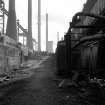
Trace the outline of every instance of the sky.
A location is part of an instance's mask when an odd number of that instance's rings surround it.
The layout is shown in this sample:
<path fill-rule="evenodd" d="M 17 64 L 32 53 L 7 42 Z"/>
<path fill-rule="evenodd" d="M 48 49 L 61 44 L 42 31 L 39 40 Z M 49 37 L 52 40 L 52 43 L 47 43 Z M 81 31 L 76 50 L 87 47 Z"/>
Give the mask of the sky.
<path fill-rule="evenodd" d="M 70 22 L 72 18 L 75 13 L 81 11 L 83 7 L 83 4 L 87 1 L 85 0 L 41 0 L 41 40 L 42 40 L 41 42 L 42 50 L 45 50 L 46 36 L 46 13 L 48 13 L 49 21 L 49 27 L 48 31 L 49 35 L 49 41 L 54 41 L 54 49 L 56 48 L 57 38 L 57 32 L 59 32 L 59 39 L 61 39 L 64 35 L 64 33 L 66 33 L 69 27 L 69 22 Z M 18 20 L 19 18 L 20 22 L 20 23 L 26 30 L 28 26 L 28 0 L 14 0 L 16 1 L 15 5 L 16 3 L 16 16 Z M 32 31 L 33 39 L 34 37 L 37 41 L 38 35 L 38 30 L 37 26 L 38 20 L 37 22 L 38 16 L 38 0 L 32 0 Z M 7 10 L 8 10 L 8 1 L 10 0 L 3 0 L 5 1 Z"/>

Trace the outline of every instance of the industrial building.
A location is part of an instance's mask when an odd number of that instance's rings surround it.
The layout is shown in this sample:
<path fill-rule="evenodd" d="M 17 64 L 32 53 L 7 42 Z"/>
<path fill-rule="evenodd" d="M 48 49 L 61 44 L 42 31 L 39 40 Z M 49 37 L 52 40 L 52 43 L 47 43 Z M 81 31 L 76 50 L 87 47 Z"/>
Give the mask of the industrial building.
<path fill-rule="evenodd" d="M 46 52 L 50 53 L 53 53 L 53 41 L 48 41 L 48 51 Z"/>
<path fill-rule="evenodd" d="M 99 15 L 103 15 L 103 17 L 105 13 L 104 9 L 105 11 L 105 0 L 94 0 L 90 1 L 92 0 L 87 0 L 86 4 L 85 4 L 83 9 L 82 12 L 87 13 L 91 13 Z M 82 19 L 82 24 L 85 25 L 89 24 L 89 25 L 93 24 L 91 25 L 101 24 L 102 22 L 97 19 L 96 19 L 89 17 L 85 17 L 83 18 Z M 101 30 L 103 29 L 98 29 L 97 32 Z M 84 29 L 83 32 L 85 32 L 86 33 Z M 89 30 L 89 29 L 88 28 L 88 30 Z M 95 30 L 96 30 L 96 29 L 95 28 Z"/>

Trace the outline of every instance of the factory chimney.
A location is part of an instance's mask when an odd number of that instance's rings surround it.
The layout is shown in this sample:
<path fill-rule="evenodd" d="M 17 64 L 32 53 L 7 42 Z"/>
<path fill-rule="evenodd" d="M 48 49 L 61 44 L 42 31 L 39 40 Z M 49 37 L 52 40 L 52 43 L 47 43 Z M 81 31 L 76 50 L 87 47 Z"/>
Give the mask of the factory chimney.
<path fill-rule="evenodd" d="M 38 0 L 38 50 L 40 53 L 41 49 L 41 0 Z"/>
<path fill-rule="evenodd" d="M 59 32 L 57 32 L 57 42 L 59 42 Z"/>
<path fill-rule="evenodd" d="M 16 22 L 16 18 L 15 5 L 15 0 L 9 0 L 9 8 L 8 17 L 7 24 L 6 35 L 13 39 L 17 41 L 17 33 Z"/>
<path fill-rule="evenodd" d="M 46 13 L 46 50 L 48 53 L 48 13 Z"/>
<path fill-rule="evenodd" d="M 27 44 L 28 48 L 33 49 L 32 36 L 32 0 L 28 0 L 28 31 L 27 40 Z"/>

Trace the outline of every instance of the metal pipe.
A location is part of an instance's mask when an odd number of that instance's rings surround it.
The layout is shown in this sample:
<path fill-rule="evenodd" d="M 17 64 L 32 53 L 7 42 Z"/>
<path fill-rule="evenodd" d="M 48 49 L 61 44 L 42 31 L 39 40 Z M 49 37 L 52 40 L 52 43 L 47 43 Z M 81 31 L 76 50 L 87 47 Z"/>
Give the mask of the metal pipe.
<path fill-rule="evenodd" d="M 92 41 L 99 40 L 105 38 L 105 34 L 101 35 L 103 34 L 99 35 L 100 34 L 96 35 L 92 36 L 94 35 L 91 36 L 87 36 L 80 39 L 72 48 L 73 49 L 77 47 L 81 44 L 87 41 Z"/>
<path fill-rule="evenodd" d="M 100 19 L 105 21 L 105 16 L 95 14 L 91 13 L 77 12 L 79 13 L 76 13 L 73 17 L 72 22 L 76 22 L 74 21 L 78 19 L 76 18 L 79 16 L 87 16 L 95 18 Z"/>
<path fill-rule="evenodd" d="M 96 26 L 92 25 L 74 25 L 76 26 L 72 26 L 72 28 L 101 28 L 105 27 L 105 25 L 100 25 Z"/>

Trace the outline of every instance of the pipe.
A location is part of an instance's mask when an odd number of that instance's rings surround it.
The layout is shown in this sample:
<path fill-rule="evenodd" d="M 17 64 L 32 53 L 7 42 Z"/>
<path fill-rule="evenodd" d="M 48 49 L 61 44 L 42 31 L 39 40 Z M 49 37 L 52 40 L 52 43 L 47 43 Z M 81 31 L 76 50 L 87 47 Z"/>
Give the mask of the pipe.
<path fill-rule="evenodd" d="M 104 25 L 92 26 L 94 25 L 75 25 L 77 26 L 72 26 L 72 28 L 101 28 L 105 27 Z"/>
<path fill-rule="evenodd" d="M 73 49 L 77 47 L 81 44 L 87 41 L 92 41 L 99 40 L 103 38 L 105 38 L 105 37 L 104 33 L 103 35 L 100 35 L 88 36 L 82 38 L 71 48 Z"/>
<path fill-rule="evenodd" d="M 97 28 L 101 27 L 100 28 L 104 26 L 102 25 L 103 26 L 100 25 L 96 26 L 88 25 L 90 26 L 84 25 L 86 26 L 79 25 L 81 26 L 77 26 L 75 25 L 74 27 L 74 23 L 76 23 L 78 15 L 79 16 L 87 16 L 100 19 L 104 21 L 105 21 L 105 16 L 93 14 L 94 13 L 89 13 L 79 12 L 77 13 L 73 16 L 72 23 L 70 23 L 71 27 L 70 26 L 69 30 L 72 28 Z M 105 35 L 96 35 L 92 36 L 87 36 L 80 39 L 72 48 L 74 48 L 83 43 L 87 41 L 91 41 L 98 40 L 104 38 L 105 38 Z M 70 32 L 71 32 L 71 31 L 70 30 Z"/>
<path fill-rule="evenodd" d="M 105 21 L 105 16 L 93 14 L 94 13 L 89 13 L 80 12 L 76 13 L 73 17 L 72 22 L 76 22 L 74 21 L 78 19 L 76 18 L 79 16 L 87 16 L 100 19 Z"/>

